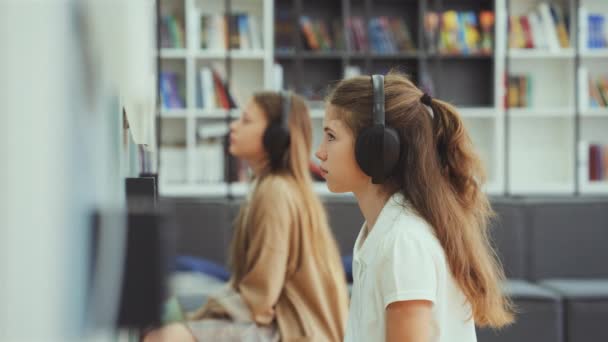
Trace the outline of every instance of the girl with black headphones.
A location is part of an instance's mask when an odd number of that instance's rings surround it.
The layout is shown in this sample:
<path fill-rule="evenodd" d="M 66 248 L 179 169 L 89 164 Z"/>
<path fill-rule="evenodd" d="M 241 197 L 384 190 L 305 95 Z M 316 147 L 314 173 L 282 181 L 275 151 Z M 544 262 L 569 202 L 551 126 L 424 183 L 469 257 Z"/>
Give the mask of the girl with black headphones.
<path fill-rule="evenodd" d="M 304 100 L 299 96 L 288 93 L 263 92 L 254 95 L 245 108 L 240 118 L 231 124 L 229 153 L 248 162 L 255 175 L 252 189 L 237 218 L 232 242 L 230 263 L 232 274 L 229 285 L 224 292 L 210 298 L 206 305 L 192 315 L 186 325 L 174 324 L 148 335 L 149 341 L 162 340 L 236 341 L 248 337 L 256 341 L 343 341 L 348 307 L 348 295 L 345 277 L 337 245 L 329 228 L 324 207 L 314 192 L 309 166 L 312 143 L 311 119 Z"/>
<path fill-rule="evenodd" d="M 387 75 L 360 76 L 340 81 L 328 97 L 324 123 L 324 138 L 316 153 L 328 187 L 333 192 L 353 192 L 366 221 L 361 229 L 354 248 L 353 261 L 353 287 L 345 341 L 446 341 L 476 342 L 475 325 L 498 327 L 506 325 L 513 320 L 511 304 L 501 291 L 503 272 L 488 241 L 486 226 L 492 211 L 482 188 L 484 180 L 483 168 L 459 116 L 453 107 L 424 93 L 402 74 L 391 72 Z"/>

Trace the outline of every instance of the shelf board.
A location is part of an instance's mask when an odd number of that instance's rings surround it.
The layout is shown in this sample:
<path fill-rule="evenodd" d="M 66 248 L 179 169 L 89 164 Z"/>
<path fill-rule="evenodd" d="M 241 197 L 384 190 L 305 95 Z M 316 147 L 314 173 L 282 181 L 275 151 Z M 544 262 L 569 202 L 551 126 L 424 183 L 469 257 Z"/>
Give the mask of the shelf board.
<path fill-rule="evenodd" d="M 161 109 L 161 118 L 169 118 L 182 119 L 187 117 L 188 110 L 184 109 Z"/>
<path fill-rule="evenodd" d="M 265 50 L 199 50 L 194 53 L 193 56 L 198 59 L 222 59 L 230 57 L 231 59 L 242 60 L 259 60 L 265 57 Z"/>
<path fill-rule="evenodd" d="M 586 58 L 608 58 L 608 48 L 603 48 L 599 49 L 590 49 L 582 50 L 580 53 L 581 57 Z"/>
<path fill-rule="evenodd" d="M 561 49 L 556 52 L 542 49 L 508 49 L 508 57 L 515 59 L 569 59 L 575 57 L 575 50 L 571 48 Z"/>
<path fill-rule="evenodd" d="M 604 194 L 604 195 L 608 194 L 608 181 L 599 181 L 597 182 L 587 182 L 580 184 L 580 190 L 581 194 Z"/>
<path fill-rule="evenodd" d="M 422 55 L 418 52 L 416 51 L 412 51 L 410 52 L 386 53 L 377 53 L 373 52 L 369 53 L 369 57 L 372 59 L 377 59 L 375 60 L 382 59 L 416 59 L 420 57 Z"/>
<path fill-rule="evenodd" d="M 553 108 L 511 108 L 507 110 L 509 115 L 513 117 L 537 117 L 544 118 L 561 117 L 566 118 L 575 116 L 575 109 L 568 107 L 557 107 Z"/>
<path fill-rule="evenodd" d="M 595 117 L 608 118 L 608 108 L 588 108 L 588 109 L 581 111 L 581 116 L 584 117 Z"/>
<path fill-rule="evenodd" d="M 435 54 L 430 54 L 426 56 L 429 58 L 436 58 L 449 60 L 450 59 L 491 59 L 495 56 L 492 54 L 447 54 L 437 53 Z"/>
<path fill-rule="evenodd" d="M 539 182 L 531 184 L 513 184 L 510 186 L 511 194 L 520 195 L 572 195 L 574 192 L 574 182 L 557 183 L 547 182 L 545 183 Z"/>
<path fill-rule="evenodd" d="M 160 50 L 160 58 L 173 59 L 186 58 L 188 55 L 187 50 L 182 48 L 164 48 Z"/>
<path fill-rule="evenodd" d="M 296 57 L 304 59 L 339 59 L 343 58 L 357 59 L 361 58 L 382 59 L 415 59 L 421 56 L 419 52 L 409 52 L 389 53 L 359 52 L 333 51 L 302 51 L 297 53 L 293 51 L 275 51 L 275 57 L 283 59 L 295 59 Z"/>
<path fill-rule="evenodd" d="M 159 195 L 167 197 L 225 197 L 228 191 L 228 183 L 201 184 L 191 184 L 187 183 L 181 184 L 167 184 L 161 183 L 159 189 Z"/>
<path fill-rule="evenodd" d="M 345 55 L 345 51 L 301 51 L 297 53 L 297 55 L 295 51 L 275 51 L 275 58 L 290 59 L 300 58 L 305 59 L 340 59 Z"/>

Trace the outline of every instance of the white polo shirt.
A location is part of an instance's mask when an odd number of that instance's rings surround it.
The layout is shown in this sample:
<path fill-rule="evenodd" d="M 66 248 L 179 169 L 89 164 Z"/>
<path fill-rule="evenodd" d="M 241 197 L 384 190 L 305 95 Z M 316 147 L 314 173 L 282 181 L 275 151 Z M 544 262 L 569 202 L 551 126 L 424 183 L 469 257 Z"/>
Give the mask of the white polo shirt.
<path fill-rule="evenodd" d="M 366 234 L 366 223 L 361 230 L 355 244 L 353 256 L 353 284 L 349 316 L 345 341 L 378 342 L 385 341 L 386 317 L 385 309 L 391 302 L 413 300 L 427 300 L 433 303 L 432 309 L 434 333 L 434 342 L 476 342 L 476 334 L 469 303 L 452 276 L 443 250 L 430 225 L 407 206 L 402 195 L 397 193 L 388 200 L 370 233 Z"/>

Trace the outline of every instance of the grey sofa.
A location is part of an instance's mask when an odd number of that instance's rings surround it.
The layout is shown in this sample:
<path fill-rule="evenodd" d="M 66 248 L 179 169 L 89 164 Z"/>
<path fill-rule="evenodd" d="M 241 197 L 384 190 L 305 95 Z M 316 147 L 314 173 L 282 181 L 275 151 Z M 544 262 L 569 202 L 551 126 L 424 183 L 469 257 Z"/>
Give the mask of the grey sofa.
<path fill-rule="evenodd" d="M 583 342 L 608 341 L 608 198 L 567 198 L 561 199 L 493 198 L 492 203 L 497 215 L 492 225 L 491 232 L 493 243 L 504 266 L 508 280 L 505 286 L 506 292 L 510 294 L 518 310 L 517 319 L 514 324 L 501 330 L 478 329 L 478 341 L 483 342 L 533 341 L 538 342 Z M 179 229 L 177 238 L 178 254 L 183 254 L 203 257 L 221 264 L 226 262 L 228 247 L 232 232 L 232 222 L 238 210 L 239 200 L 204 200 L 186 199 L 165 201 L 175 206 Z M 350 255 L 363 219 L 353 198 L 326 198 L 325 202 L 331 225 L 343 255 Z"/>

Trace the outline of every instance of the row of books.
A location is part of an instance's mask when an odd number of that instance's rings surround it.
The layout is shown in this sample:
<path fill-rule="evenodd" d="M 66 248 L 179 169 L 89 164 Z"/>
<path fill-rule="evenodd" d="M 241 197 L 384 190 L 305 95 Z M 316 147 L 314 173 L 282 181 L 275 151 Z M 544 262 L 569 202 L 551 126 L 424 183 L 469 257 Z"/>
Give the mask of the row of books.
<path fill-rule="evenodd" d="M 532 79 L 531 75 L 509 75 L 507 79 L 507 91 L 506 104 L 507 108 L 527 107 L 531 107 L 532 103 Z"/>
<path fill-rule="evenodd" d="M 431 53 L 439 52 L 441 54 L 491 54 L 493 50 L 494 39 L 493 34 L 495 21 L 495 17 L 493 11 L 482 11 L 477 14 L 471 11 L 460 12 L 460 11 L 449 10 L 442 12 L 427 12 L 424 19 L 424 32 L 428 46 L 427 47 Z"/>
<path fill-rule="evenodd" d="M 177 145 L 164 145 L 160 147 L 160 163 L 159 174 L 163 179 L 163 183 L 178 184 L 185 183 L 187 179 L 186 171 L 187 157 L 186 147 Z"/>
<path fill-rule="evenodd" d="M 580 166 L 583 169 L 579 169 L 582 175 L 587 175 L 587 180 L 591 182 L 602 181 L 608 181 L 608 145 L 604 144 L 582 141 L 579 143 L 581 163 Z"/>
<path fill-rule="evenodd" d="M 352 51 L 362 52 L 369 51 L 382 54 L 414 51 L 416 49 L 411 32 L 403 18 L 388 16 L 370 17 L 366 32 L 363 17 L 353 17 L 346 19 L 345 25 L 347 30 L 345 36 Z"/>
<path fill-rule="evenodd" d="M 160 30 L 160 42 L 162 48 L 185 48 L 185 36 L 184 23 L 182 19 L 176 16 L 167 14 L 161 17 Z"/>
<path fill-rule="evenodd" d="M 200 29 L 199 44 L 201 49 L 217 49 L 221 50 L 232 49 L 248 50 L 253 49 L 262 49 L 262 40 L 257 18 L 252 15 L 240 13 L 229 15 L 212 14 L 200 16 Z"/>
<path fill-rule="evenodd" d="M 194 155 L 194 163 L 196 172 L 194 176 L 195 182 L 210 183 L 214 183 L 223 182 L 225 178 L 224 172 L 225 168 L 225 147 L 224 149 L 225 138 L 228 133 L 228 126 L 224 123 L 203 122 L 198 125 L 197 132 L 197 143 Z"/>
<path fill-rule="evenodd" d="M 602 75 L 598 76 L 589 76 L 588 80 L 589 94 L 589 101 L 590 107 L 594 108 L 603 107 L 608 107 L 608 75 Z"/>
<path fill-rule="evenodd" d="M 185 95 L 184 82 L 182 78 L 178 73 L 170 71 L 162 71 L 160 74 L 160 86 L 161 104 L 163 109 L 176 109 L 185 108 Z"/>
<path fill-rule="evenodd" d="M 211 110 L 220 108 L 223 109 L 231 109 L 237 107 L 235 100 L 228 88 L 225 75 L 221 67 L 219 66 L 204 66 L 199 69 L 196 80 L 197 84 L 197 95 L 196 102 L 197 107 Z"/>
<path fill-rule="evenodd" d="M 608 25 L 606 25 L 606 18 L 607 14 L 595 13 L 590 13 L 585 7 L 581 7 L 579 11 L 579 19 L 581 23 L 581 40 L 585 48 L 591 49 L 604 48 L 608 47 Z"/>
<path fill-rule="evenodd" d="M 369 51 L 382 54 L 404 52 L 416 50 L 410 30 L 402 18 L 386 16 L 371 17 L 366 27 L 363 17 L 358 16 L 347 18 L 345 22 L 346 35 L 341 20 L 333 20 L 331 25 L 323 20 L 303 16 L 299 18 L 300 30 L 307 50 L 316 51 L 344 50 L 346 41 L 354 52 L 365 52 Z M 288 45 L 289 39 L 284 32 L 291 32 L 284 22 L 277 22 L 278 40 L 278 46 Z"/>
<path fill-rule="evenodd" d="M 561 8 L 558 4 L 549 4 L 544 2 L 539 4 L 537 9 L 525 15 L 515 16 L 510 16 L 509 21 L 509 47 L 523 49 L 548 49 L 555 52 L 561 48 L 570 48 L 570 42 L 569 33 L 570 27 L 569 18 L 563 12 Z"/>
<path fill-rule="evenodd" d="M 301 16 L 299 20 L 300 29 L 306 48 L 313 51 L 330 51 L 335 49 L 342 50 L 344 49 L 343 39 L 337 36 L 341 29 L 340 27 L 340 22 L 336 20 L 333 21 L 333 27 L 330 29 L 329 25 L 324 20 L 316 19 L 312 19 L 307 16 Z"/>

